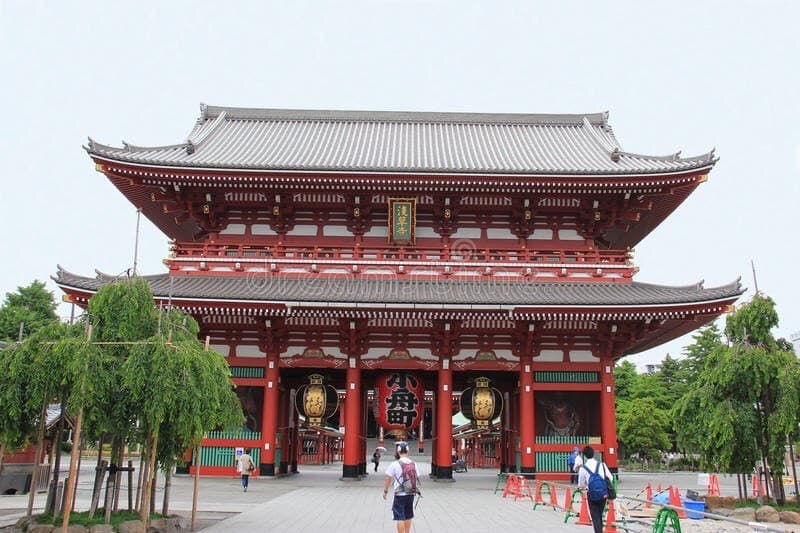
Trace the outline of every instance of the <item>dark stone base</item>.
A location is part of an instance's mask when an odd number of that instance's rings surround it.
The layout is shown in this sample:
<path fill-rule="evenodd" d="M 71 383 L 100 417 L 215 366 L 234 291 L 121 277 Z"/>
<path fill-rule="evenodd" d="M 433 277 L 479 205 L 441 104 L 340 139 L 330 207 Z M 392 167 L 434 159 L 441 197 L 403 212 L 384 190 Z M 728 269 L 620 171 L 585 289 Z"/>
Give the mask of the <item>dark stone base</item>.
<path fill-rule="evenodd" d="M 259 470 L 261 476 L 275 476 L 276 473 L 275 468 L 275 464 L 260 463 Z"/>
<path fill-rule="evenodd" d="M 535 479 L 536 477 L 536 468 L 534 467 L 525 467 L 523 466 L 519 469 L 521 470 L 520 474 L 524 476 L 525 478 L 530 479 Z"/>
<path fill-rule="evenodd" d="M 436 481 L 451 482 L 455 481 L 453 478 L 452 466 L 439 466 L 437 469 Z"/>
<path fill-rule="evenodd" d="M 288 463 L 282 461 L 279 466 L 279 473 L 282 474 L 288 474 Z"/>
<path fill-rule="evenodd" d="M 359 472 L 359 465 L 343 465 L 342 477 L 339 479 L 346 481 L 357 481 L 361 479 Z"/>

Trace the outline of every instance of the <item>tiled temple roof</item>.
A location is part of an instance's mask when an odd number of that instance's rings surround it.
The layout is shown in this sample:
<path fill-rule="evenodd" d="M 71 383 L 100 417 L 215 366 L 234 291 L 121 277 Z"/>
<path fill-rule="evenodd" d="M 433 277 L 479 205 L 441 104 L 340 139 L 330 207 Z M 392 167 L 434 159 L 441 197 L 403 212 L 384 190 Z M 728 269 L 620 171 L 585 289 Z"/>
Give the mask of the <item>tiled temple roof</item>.
<path fill-rule="evenodd" d="M 208 106 L 202 105 L 200 117 L 185 142 L 169 146 L 141 147 L 123 143 L 123 147 L 111 147 L 91 140 L 86 148 L 92 156 L 137 164 L 184 168 L 308 171 L 565 175 L 629 175 L 683 172 L 712 166 L 716 161 L 713 151 L 696 157 L 681 158 L 679 153 L 661 157 L 623 152 L 607 120 L 607 113 L 563 115 L 345 111 L 253 109 Z"/>
<path fill-rule="evenodd" d="M 611 283 L 503 282 L 458 280 L 434 281 L 388 279 L 324 278 L 319 277 L 287 278 L 264 276 L 239 277 L 229 276 L 173 276 L 164 274 L 142 277 L 149 283 L 156 298 L 190 299 L 200 301 L 236 301 L 258 303 L 320 302 L 320 305 L 337 304 L 418 304 L 422 306 L 449 305 L 574 306 L 594 306 L 598 307 L 672 305 L 710 302 L 738 297 L 743 291 L 738 280 L 729 284 L 713 288 L 704 288 L 702 283 L 677 287 L 634 282 L 628 283 Z M 64 289 L 71 288 L 93 293 L 118 278 L 101 274 L 94 278 L 79 276 L 59 268 L 54 281 Z"/>

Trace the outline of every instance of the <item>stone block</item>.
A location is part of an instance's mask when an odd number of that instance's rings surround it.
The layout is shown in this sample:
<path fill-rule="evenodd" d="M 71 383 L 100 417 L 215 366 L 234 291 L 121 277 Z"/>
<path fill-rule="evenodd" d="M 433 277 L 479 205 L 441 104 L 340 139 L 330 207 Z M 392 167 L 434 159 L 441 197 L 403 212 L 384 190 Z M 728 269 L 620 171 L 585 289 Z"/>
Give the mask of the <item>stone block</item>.
<path fill-rule="evenodd" d="M 767 523 L 775 523 L 780 521 L 779 512 L 773 507 L 768 505 L 764 505 L 756 510 L 755 513 L 756 521 Z"/>
<path fill-rule="evenodd" d="M 743 508 L 738 508 L 733 510 L 730 514 L 730 518 L 733 518 L 749 522 L 755 521 L 755 509 L 748 507 Z"/>
<path fill-rule="evenodd" d="M 145 533 L 145 528 L 143 523 L 139 520 L 132 520 L 121 523 L 118 528 L 118 533 Z"/>
<path fill-rule="evenodd" d="M 791 524 L 800 524 L 800 513 L 793 511 L 781 511 L 779 515 L 781 522 Z"/>

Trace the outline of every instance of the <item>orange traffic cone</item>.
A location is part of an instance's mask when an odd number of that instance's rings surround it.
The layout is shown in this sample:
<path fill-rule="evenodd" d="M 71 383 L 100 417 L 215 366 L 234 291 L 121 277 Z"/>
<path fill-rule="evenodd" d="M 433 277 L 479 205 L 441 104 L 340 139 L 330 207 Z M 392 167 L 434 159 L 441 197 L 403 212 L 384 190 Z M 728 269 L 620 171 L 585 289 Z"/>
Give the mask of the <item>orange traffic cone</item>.
<path fill-rule="evenodd" d="M 753 496 L 754 498 L 758 497 L 761 493 L 761 489 L 760 478 L 758 475 L 754 475 L 753 478 L 752 490 Z"/>
<path fill-rule="evenodd" d="M 587 498 L 585 493 L 582 493 L 581 506 L 580 512 L 576 524 L 581 525 L 592 525 L 590 515 L 589 516 L 588 503 Z"/>
<path fill-rule="evenodd" d="M 564 508 L 568 517 L 572 511 L 571 490 L 569 486 L 567 486 L 565 490 L 564 503 Z"/>
<path fill-rule="evenodd" d="M 713 474 L 709 476 L 708 495 L 713 495 L 720 496 L 721 494 L 718 478 L 717 474 Z"/>
<path fill-rule="evenodd" d="M 550 504 L 554 509 L 558 507 L 559 507 L 559 505 L 557 499 L 558 498 L 557 491 L 557 487 L 555 484 L 551 484 L 550 489 Z"/>
<path fill-rule="evenodd" d="M 686 512 L 682 510 L 683 505 L 681 504 L 679 488 L 670 486 L 670 492 L 669 505 L 676 508 L 675 510 L 678 516 L 678 518 L 683 519 L 687 518 Z"/>
<path fill-rule="evenodd" d="M 608 500 L 608 511 L 606 517 L 606 524 L 603 533 L 617 533 L 618 530 L 615 526 L 615 509 L 613 500 Z"/>
<path fill-rule="evenodd" d="M 652 487 L 650 483 L 649 482 L 646 488 L 646 499 L 647 501 L 645 505 L 645 508 L 652 508 L 652 504 L 653 492 Z"/>

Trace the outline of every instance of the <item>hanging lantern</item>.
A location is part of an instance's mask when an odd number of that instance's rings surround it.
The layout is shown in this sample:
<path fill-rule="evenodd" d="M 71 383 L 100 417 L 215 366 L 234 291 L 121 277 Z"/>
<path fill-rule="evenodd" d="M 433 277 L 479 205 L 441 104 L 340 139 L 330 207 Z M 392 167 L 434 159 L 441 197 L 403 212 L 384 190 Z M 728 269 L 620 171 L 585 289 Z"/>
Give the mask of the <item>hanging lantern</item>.
<path fill-rule="evenodd" d="M 408 432 L 418 427 L 423 415 L 424 391 L 422 380 L 414 374 L 398 371 L 379 375 L 376 379 L 375 386 L 375 392 L 374 413 L 377 424 L 387 430 L 387 434 L 391 434 L 401 438 L 406 436 Z"/>
<path fill-rule="evenodd" d="M 502 394 L 496 389 L 489 386 L 490 379 L 485 377 L 479 377 L 475 379 L 474 387 L 470 387 L 463 391 L 459 400 L 461 412 L 465 417 L 471 421 L 473 427 L 479 429 L 484 429 L 488 428 L 490 423 L 501 414 L 503 405 Z"/>
<path fill-rule="evenodd" d="M 308 377 L 310 383 L 302 385 L 298 389 L 295 398 L 295 406 L 299 414 L 305 417 L 306 421 L 306 425 L 317 426 L 322 426 L 327 423 L 327 419 L 333 415 L 338 409 L 338 394 L 335 388 L 329 384 L 325 384 L 325 380 L 323 376 L 319 374 L 313 374 Z"/>

